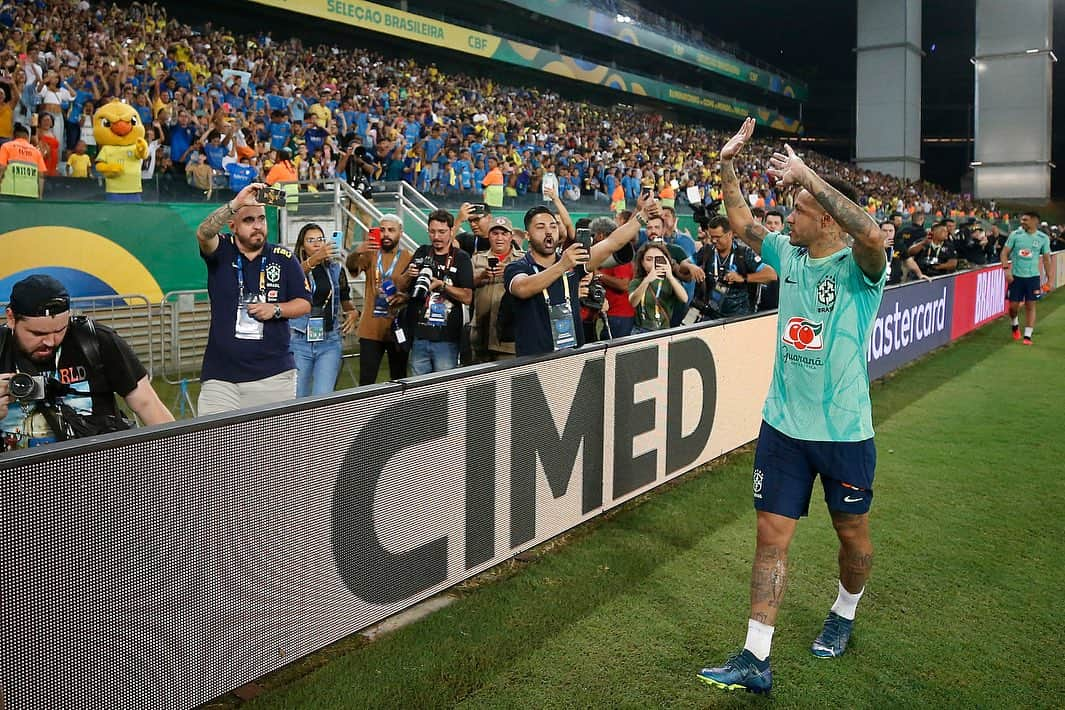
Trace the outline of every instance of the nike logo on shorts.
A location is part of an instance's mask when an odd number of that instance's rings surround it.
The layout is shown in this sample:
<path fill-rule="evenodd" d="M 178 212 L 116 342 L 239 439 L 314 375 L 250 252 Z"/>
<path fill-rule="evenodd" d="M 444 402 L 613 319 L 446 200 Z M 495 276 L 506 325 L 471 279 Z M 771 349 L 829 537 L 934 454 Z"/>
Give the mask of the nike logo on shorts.
<path fill-rule="evenodd" d="M 863 497 L 853 498 L 849 496 L 845 496 L 843 499 L 843 502 L 848 503 L 855 503 L 860 502 L 865 499 Z"/>

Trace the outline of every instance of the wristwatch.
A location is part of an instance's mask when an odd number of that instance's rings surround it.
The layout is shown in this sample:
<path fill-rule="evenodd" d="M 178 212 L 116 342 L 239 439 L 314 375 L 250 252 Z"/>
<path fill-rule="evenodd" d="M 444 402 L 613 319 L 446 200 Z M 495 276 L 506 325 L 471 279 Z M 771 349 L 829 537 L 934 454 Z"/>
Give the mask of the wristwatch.
<path fill-rule="evenodd" d="M 280 305 L 275 304 L 273 319 L 278 320 L 276 319 L 281 319 L 282 315 L 282 310 Z"/>

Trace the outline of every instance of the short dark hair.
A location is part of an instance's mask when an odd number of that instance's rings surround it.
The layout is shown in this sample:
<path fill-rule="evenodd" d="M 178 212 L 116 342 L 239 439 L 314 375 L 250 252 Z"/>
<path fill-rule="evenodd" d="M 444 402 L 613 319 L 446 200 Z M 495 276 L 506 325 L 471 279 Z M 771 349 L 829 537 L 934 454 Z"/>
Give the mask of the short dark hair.
<path fill-rule="evenodd" d="M 545 214 L 554 217 L 554 213 L 544 205 L 539 205 L 530 209 L 525 213 L 523 221 L 526 232 L 533 218 L 541 214 Z"/>
<path fill-rule="evenodd" d="M 13 129 L 13 136 L 19 136 L 19 135 L 27 137 L 31 134 L 28 129 L 24 124 L 19 123 L 15 123 Z"/>
<path fill-rule="evenodd" d="M 880 222 L 879 225 L 881 228 L 889 225 L 893 227 L 895 226 L 894 223 L 891 219 L 887 219 Z"/>
<path fill-rule="evenodd" d="M 776 216 L 780 218 L 782 222 L 785 220 L 785 216 L 781 210 L 776 208 L 771 208 L 765 212 L 764 218 L 768 218 L 770 216 Z"/>
<path fill-rule="evenodd" d="M 431 212 L 427 217 L 427 225 L 433 221 L 446 223 L 449 228 L 454 228 L 454 216 L 449 211 L 442 209 L 438 209 Z"/>
<path fill-rule="evenodd" d="M 857 188 L 849 182 L 840 178 L 833 176 L 823 178 L 827 184 L 834 188 L 849 200 L 857 204 L 859 196 Z"/>
<path fill-rule="evenodd" d="M 1028 210 L 1021 213 L 1022 216 L 1027 216 L 1031 217 L 1037 221 L 1037 222 L 1041 220 L 1040 214 L 1032 210 Z"/>
<path fill-rule="evenodd" d="M 725 216 L 721 215 L 713 215 L 708 221 L 706 227 L 707 230 L 711 229 L 720 228 L 727 232 L 732 232 L 729 219 Z"/>

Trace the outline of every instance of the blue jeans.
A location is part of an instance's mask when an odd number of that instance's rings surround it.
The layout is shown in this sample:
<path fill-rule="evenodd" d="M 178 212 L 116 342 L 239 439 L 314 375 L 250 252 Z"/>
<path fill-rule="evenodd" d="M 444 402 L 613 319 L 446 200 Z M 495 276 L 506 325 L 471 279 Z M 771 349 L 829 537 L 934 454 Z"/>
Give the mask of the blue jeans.
<path fill-rule="evenodd" d="M 411 375 L 420 375 L 449 370 L 458 367 L 459 343 L 443 341 L 432 341 L 420 339 L 415 339 L 412 346 L 410 362 Z"/>
<path fill-rule="evenodd" d="M 634 316 L 623 317 L 619 316 L 608 316 L 608 321 L 610 328 L 612 338 L 618 338 L 627 336 L 631 334 L 634 324 Z"/>
<path fill-rule="evenodd" d="M 297 397 L 333 393 L 342 361 L 342 343 L 339 330 L 335 329 L 325 334 L 324 341 L 308 342 L 304 333 L 295 330 L 291 332 L 290 349 L 295 359 L 297 370 Z"/>

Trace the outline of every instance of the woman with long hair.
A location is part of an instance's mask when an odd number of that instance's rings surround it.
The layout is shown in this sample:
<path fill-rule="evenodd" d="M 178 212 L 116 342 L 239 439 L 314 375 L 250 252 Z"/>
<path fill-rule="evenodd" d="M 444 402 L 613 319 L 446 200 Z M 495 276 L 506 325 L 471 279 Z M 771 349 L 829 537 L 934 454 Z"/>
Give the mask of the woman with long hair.
<path fill-rule="evenodd" d="M 342 336 L 354 331 L 357 324 L 358 313 L 353 304 L 347 278 L 335 252 L 333 244 L 327 240 L 321 226 L 309 222 L 300 230 L 294 251 L 306 274 L 312 296 L 310 313 L 290 321 L 292 333 L 290 348 L 295 358 L 297 369 L 297 397 L 330 393 L 334 391 L 342 359 Z"/>
<path fill-rule="evenodd" d="M 640 249 L 635 260 L 635 276 L 629 285 L 629 301 L 636 311 L 632 334 L 668 329 L 674 309 L 688 298 L 683 286 L 673 274 L 674 261 L 669 253 L 668 247 L 663 243 L 648 241 Z"/>

